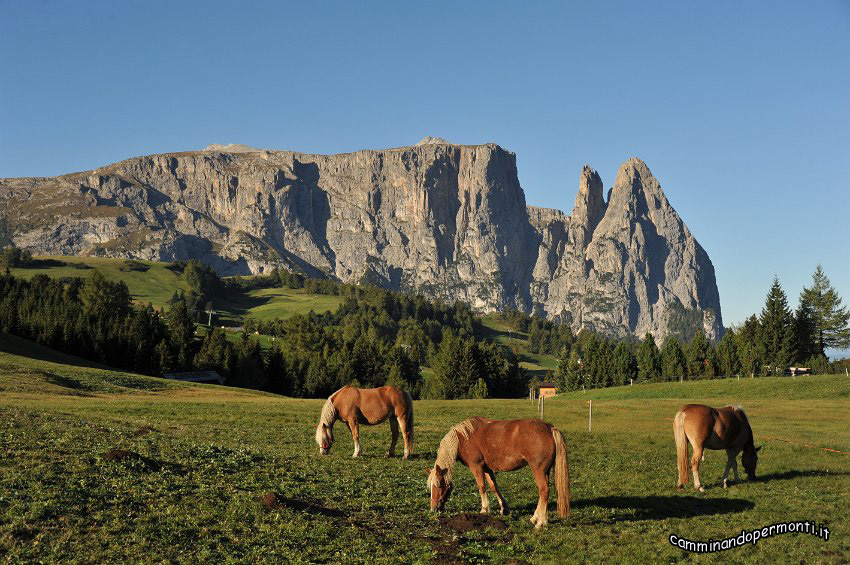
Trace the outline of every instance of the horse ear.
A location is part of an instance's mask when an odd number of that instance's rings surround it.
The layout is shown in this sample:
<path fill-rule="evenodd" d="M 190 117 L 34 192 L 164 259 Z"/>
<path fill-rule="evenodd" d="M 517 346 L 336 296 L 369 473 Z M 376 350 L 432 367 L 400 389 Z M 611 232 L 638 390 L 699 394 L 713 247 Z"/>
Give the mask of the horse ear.
<path fill-rule="evenodd" d="M 757 447 L 755 450 L 755 452 L 757 452 L 761 450 L 763 446 L 764 445 Z"/>
<path fill-rule="evenodd" d="M 322 427 L 325 429 L 329 428 L 328 427 L 325 423 L 322 423 Z"/>
<path fill-rule="evenodd" d="M 444 469 L 443 469 L 438 465 L 435 464 L 435 469 L 434 467 L 435 472 L 439 475 L 441 475 L 444 473 Z"/>

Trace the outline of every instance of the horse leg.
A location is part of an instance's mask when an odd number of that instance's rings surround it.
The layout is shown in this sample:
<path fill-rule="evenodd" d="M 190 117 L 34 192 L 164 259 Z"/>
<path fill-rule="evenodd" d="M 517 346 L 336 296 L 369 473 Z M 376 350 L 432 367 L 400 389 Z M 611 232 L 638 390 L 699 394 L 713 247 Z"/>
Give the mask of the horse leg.
<path fill-rule="evenodd" d="M 740 483 L 741 479 L 738 473 L 738 469 L 737 462 L 738 451 L 730 452 L 733 450 L 727 450 L 727 453 L 729 453 L 729 459 L 734 475 L 734 479 L 736 483 Z"/>
<path fill-rule="evenodd" d="M 509 509 L 505 500 L 501 493 L 495 480 L 495 474 L 491 469 L 487 468 L 485 470 L 485 477 L 490 488 L 495 494 L 498 500 L 500 507 L 500 514 L 505 515 L 509 514 Z"/>
<path fill-rule="evenodd" d="M 548 474 L 542 466 L 533 469 L 534 477 L 538 488 L 539 494 L 538 504 L 535 512 L 530 521 L 534 524 L 535 528 L 540 528 L 544 526 L 548 523 L 548 515 L 549 479 Z"/>
<path fill-rule="evenodd" d="M 401 427 L 402 436 L 404 445 L 404 453 L 403 458 L 407 460 L 412 450 L 412 442 L 409 436 L 408 431 L 408 424 L 406 419 L 403 415 L 403 417 L 397 419 L 398 423 Z"/>
<path fill-rule="evenodd" d="M 693 475 L 695 488 L 701 492 L 704 492 L 704 488 L 701 484 L 698 473 L 700 462 L 704 453 L 703 446 L 695 443 L 693 445 L 693 454 L 691 460 L 692 473 Z"/>
<path fill-rule="evenodd" d="M 725 466 L 722 478 L 722 482 L 723 488 L 727 488 L 727 480 L 728 474 L 732 466 L 733 459 L 731 454 L 731 450 L 727 449 L 727 462 Z"/>
<path fill-rule="evenodd" d="M 389 449 L 387 453 L 387 457 L 393 457 L 398 438 L 399 432 L 399 423 L 394 415 L 390 415 L 389 420 L 391 431 L 391 443 Z"/>
<path fill-rule="evenodd" d="M 354 452 L 352 457 L 359 457 L 361 453 L 361 449 L 359 441 L 359 427 L 357 421 L 353 418 L 349 423 L 350 428 L 354 445 Z"/>
<path fill-rule="evenodd" d="M 474 465 L 470 464 L 469 468 L 475 478 L 481 498 L 481 514 L 489 514 L 490 509 L 489 506 L 489 499 L 486 492 L 483 469 L 481 465 Z"/>

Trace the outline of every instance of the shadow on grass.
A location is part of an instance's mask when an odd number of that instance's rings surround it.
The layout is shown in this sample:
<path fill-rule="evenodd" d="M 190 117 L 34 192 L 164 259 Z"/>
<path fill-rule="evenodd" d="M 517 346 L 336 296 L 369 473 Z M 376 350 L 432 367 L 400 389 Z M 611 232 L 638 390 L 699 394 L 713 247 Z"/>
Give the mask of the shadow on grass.
<path fill-rule="evenodd" d="M 673 518 L 685 518 L 736 513 L 754 508 L 755 504 L 749 500 L 722 498 L 706 498 L 690 496 L 608 496 L 588 499 L 575 500 L 571 505 L 573 509 L 579 509 L 591 507 L 604 508 L 618 512 L 606 520 L 613 522 L 651 520 L 661 520 Z M 529 512 L 533 509 L 535 505 L 528 505 Z"/>
<path fill-rule="evenodd" d="M 758 476 L 755 482 L 764 482 L 776 480 L 791 480 L 799 478 L 818 477 L 849 476 L 850 472 L 839 471 L 805 470 L 792 470 L 779 473 L 774 473 Z"/>
<path fill-rule="evenodd" d="M 347 516 L 346 512 L 338 509 L 330 508 L 324 506 L 313 502 L 285 497 L 277 492 L 270 492 L 256 498 L 266 510 L 275 510 L 288 509 L 313 515 L 318 515 L 326 517 L 342 517 Z"/>

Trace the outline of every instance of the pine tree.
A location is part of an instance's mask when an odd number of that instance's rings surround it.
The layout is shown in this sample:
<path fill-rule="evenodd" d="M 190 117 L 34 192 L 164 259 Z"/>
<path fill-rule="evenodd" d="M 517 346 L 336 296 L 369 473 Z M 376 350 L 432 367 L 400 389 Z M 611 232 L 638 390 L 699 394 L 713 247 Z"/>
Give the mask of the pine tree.
<path fill-rule="evenodd" d="M 816 340 L 816 332 L 813 307 L 805 300 L 801 294 L 800 300 L 796 311 L 794 315 L 794 336 L 795 350 L 797 354 L 797 361 L 805 364 L 809 360 L 816 356 L 824 355 Z"/>
<path fill-rule="evenodd" d="M 651 333 L 647 332 L 644 338 L 638 347 L 637 357 L 638 371 L 638 376 L 641 381 L 656 381 L 660 380 L 661 374 L 661 356 Z"/>
<path fill-rule="evenodd" d="M 613 353 L 614 385 L 623 385 L 637 377 L 637 361 L 629 345 L 624 341 L 620 341 L 615 348 Z"/>
<path fill-rule="evenodd" d="M 565 388 L 568 390 L 577 390 L 584 386 L 584 379 L 582 373 L 582 363 L 577 348 L 573 348 L 571 351 L 567 366 L 565 378 Z"/>
<path fill-rule="evenodd" d="M 172 349 L 176 352 L 176 358 L 175 360 L 177 369 L 187 369 L 191 366 L 195 328 L 195 324 L 189 313 L 188 307 L 185 301 L 181 300 L 172 306 L 167 315 L 167 322 L 170 340 Z"/>
<path fill-rule="evenodd" d="M 708 352 L 710 345 L 702 330 L 698 330 L 687 347 L 686 354 L 686 359 L 688 375 L 693 379 L 706 376 L 707 372 Z"/>
<path fill-rule="evenodd" d="M 727 377 L 731 377 L 740 372 L 740 362 L 738 357 L 735 332 L 730 328 L 725 334 L 718 344 L 717 349 L 717 354 L 719 365 L 720 374 Z"/>
<path fill-rule="evenodd" d="M 673 381 L 684 378 L 686 374 L 684 354 L 678 341 L 674 336 L 670 336 L 665 343 L 662 352 L 662 372 L 664 380 Z"/>
<path fill-rule="evenodd" d="M 826 349 L 833 348 L 843 349 L 850 347 L 850 311 L 842 305 L 842 299 L 831 285 L 830 281 L 823 271 L 822 267 L 818 265 L 812 277 L 812 287 L 804 288 L 801 294 L 800 303 L 811 309 L 814 328 L 814 339 L 817 349 L 817 353 L 824 354 Z"/>
<path fill-rule="evenodd" d="M 796 356 L 793 350 L 794 344 L 794 320 L 788 305 L 786 296 L 780 285 L 779 280 L 775 277 L 772 284 L 759 320 L 762 328 L 765 347 L 765 360 L 770 366 L 773 374 L 781 374 Z"/>
<path fill-rule="evenodd" d="M 739 330 L 736 335 L 736 344 L 742 372 L 751 376 L 759 375 L 763 374 L 765 370 L 766 348 L 764 341 L 764 336 L 762 327 L 755 315 L 751 315 Z"/>

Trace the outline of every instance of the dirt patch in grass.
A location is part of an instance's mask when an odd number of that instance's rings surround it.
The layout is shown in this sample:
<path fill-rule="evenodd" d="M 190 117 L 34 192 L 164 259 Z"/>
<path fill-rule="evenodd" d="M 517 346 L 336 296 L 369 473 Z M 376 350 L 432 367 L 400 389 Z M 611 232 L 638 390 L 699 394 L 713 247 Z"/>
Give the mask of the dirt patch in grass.
<path fill-rule="evenodd" d="M 123 449 L 113 448 L 103 453 L 101 457 L 104 461 L 128 463 L 133 465 L 137 465 L 146 470 L 156 471 L 162 468 L 161 464 L 153 459 L 132 451 Z"/>
<path fill-rule="evenodd" d="M 495 530 L 499 530 L 503 531 L 508 529 L 508 525 L 503 521 L 490 515 L 480 514 L 465 513 L 460 515 L 441 517 L 439 520 L 442 525 L 448 529 L 463 532 L 478 531 L 483 530 L 489 527 Z"/>
<path fill-rule="evenodd" d="M 508 542 L 515 536 L 503 520 L 489 515 L 481 514 L 464 513 L 456 515 L 440 517 L 438 535 L 428 538 L 435 552 L 432 562 L 442 565 L 464 563 L 461 553 L 464 541 Z"/>
<path fill-rule="evenodd" d="M 149 425 L 144 425 L 135 430 L 131 435 L 135 437 L 143 436 L 156 431 L 154 428 Z"/>
<path fill-rule="evenodd" d="M 289 509 L 310 514 L 314 514 L 329 517 L 341 517 L 347 515 L 343 511 L 336 509 L 328 508 L 324 506 L 310 502 L 296 499 L 287 498 L 275 492 L 269 492 L 257 498 L 257 499 L 266 510 L 274 510 Z"/>

